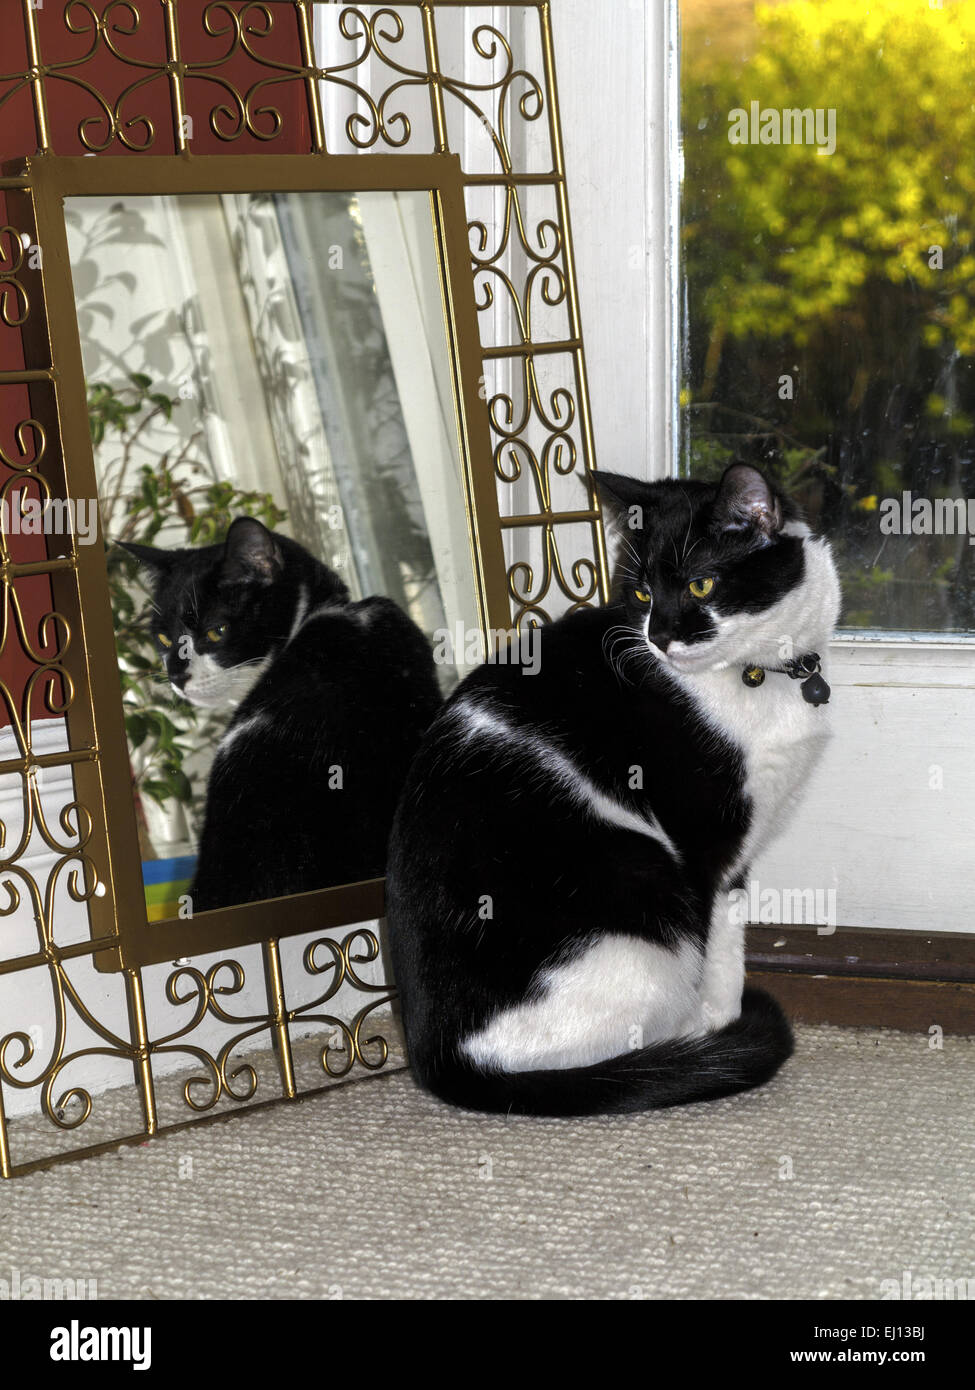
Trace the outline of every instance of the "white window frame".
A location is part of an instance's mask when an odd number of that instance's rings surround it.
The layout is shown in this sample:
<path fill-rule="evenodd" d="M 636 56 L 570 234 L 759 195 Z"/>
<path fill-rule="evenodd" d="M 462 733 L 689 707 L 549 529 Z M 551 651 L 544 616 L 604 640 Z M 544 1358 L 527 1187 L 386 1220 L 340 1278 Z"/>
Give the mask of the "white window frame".
<path fill-rule="evenodd" d="M 616 6 L 609 24 L 605 4 L 587 0 L 557 0 L 553 10 L 563 129 L 598 466 L 652 479 L 674 476 L 677 472 L 679 352 L 679 57 L 678 0 L 635 0 Z M 972 850 L 975 839 L 975 743 L 964 732 L 975 726 L 975 641 L 963 634 L 870 632 L 842 630 L 830 647 L 834 739 L 807 789 L 793 825 L 752 870 L 764 887 L 836 886 L 839 926 L 975 933 Z M 944 773 L 943 791 L 928 786 L 940 765 Z"/>

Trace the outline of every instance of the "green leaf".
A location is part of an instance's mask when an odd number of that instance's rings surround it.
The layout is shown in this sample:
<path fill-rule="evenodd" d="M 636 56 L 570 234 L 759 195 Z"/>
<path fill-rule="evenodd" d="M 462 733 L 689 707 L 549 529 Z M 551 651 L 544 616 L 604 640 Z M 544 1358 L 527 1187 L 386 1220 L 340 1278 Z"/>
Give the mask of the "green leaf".
<path fill-rule="evenodd" d="M 139 713 L 125 716 L 125 727 L 129 743 L 133 749 L 137 749 L 144 743 L 148 733 L 147 724 L 144 716 Z"/>
<path fill-rule="evenodd" d="M 153 405 L 162 410 L 167 420 L 171 420 L 174 407 L 176 403 L 175 400 L 161 393 L 150 393 L 149 398 Z"/>

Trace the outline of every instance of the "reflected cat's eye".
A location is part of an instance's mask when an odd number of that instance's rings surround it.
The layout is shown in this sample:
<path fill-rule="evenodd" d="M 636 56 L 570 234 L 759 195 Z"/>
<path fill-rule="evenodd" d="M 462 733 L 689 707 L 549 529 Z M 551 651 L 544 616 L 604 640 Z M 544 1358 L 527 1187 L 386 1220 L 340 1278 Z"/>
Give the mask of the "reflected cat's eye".
<path fill-rule="evenodd" d="M 651 602 L 652 596 L 650 592 L 638 589 L 634 589 L 634 595 L 639 602 L 647 604 Z"/>
<path fill-rule="evenodd" d="M 221 641 L 226 632 L 226 624 L 222 624 L 208 629 L 206 635 L 208 640 L 212 643 L 217 643 Z"/>
<path fill-rule="evenodd" d="M 163 632 L 159 632 L 157 635 L 157 639 L 164 648 L 171 648 L 173 644 L 171 639 Z"/>
<path fill-rule="evenodd" d="M 698 577 L 689 582 L 689 591 L 695 598 L 702 599 L 708 596 L 714 588 L 714 579 L 710 577 Z"/>

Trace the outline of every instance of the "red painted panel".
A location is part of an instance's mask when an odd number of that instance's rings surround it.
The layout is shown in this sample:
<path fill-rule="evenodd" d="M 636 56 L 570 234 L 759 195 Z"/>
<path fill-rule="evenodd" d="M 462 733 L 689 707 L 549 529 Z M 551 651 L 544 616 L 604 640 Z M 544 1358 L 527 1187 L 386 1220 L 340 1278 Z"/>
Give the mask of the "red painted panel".
<path fill-rule="evenodd" d="M 33 103 L 29 86 L 0 81 L 0 162 L 36 151 L 37 145 Z M 29 388 L 20 384 L 0 386 L 0 455 L 18 463 L 33 459 L 33 441 L 29 431 L 23 434 L 27 457 L 22 457 L 16 434 L 18 424 L 32 415 Z M 4 649 L 0 678 L 8 688 L 20 715 L 26 683 L 36 667 L 22 651 L 10 604 L 6 617 L 11 626 Z M 18 371 L 24 368 L 24 353 L 19 328 L 8 326 L 2 319 L 18 317 L 23 307 L 12 287 L 0 302 L 0 371 Z M 17 594 L 29 640 L 36 645 L 42 616 L 52 608 L 50 583 L 44 578 L 18 581 Z M 3 69 L 7 74 L 28 68 L 27 46 L 18 18 L 4 15 Z M 46 559 L 46 548 L 43 536 L 14 535 L 8 541 L 11 558 L 18 563 L 28 563 Z M 13 232 L 0 236 L 0 272 L 12 270 L 18 250 Z M 35 689 L 32 714 L 40 719 L 45 713 L 41 692 Z M 0 492 L 11 479 L 13 471 L 0 460 Z M 7 706 L 0 701 L 0 728 L 10 722 Z M 0 192 L 0 220 L 7 226 L 6 198 Z"/>
<path fill-rule="evenodd" d="M 198 71 L 186 75 L 186 107 L 192 122 L 191 150 L 198 154 L 308 153 L 311 149 L 310 127 L 304 81 L 286 70 L 302 63 L 296 13 L 290 5 L 275 4 L 265 7 L 258 4 L 212 5 L 203 0 L 181 0 L 180 46 L 184 61 Z M 239 36 L 226 12 L 232 9 L 241 15 L 243 26 Z M 262 65 L 252 54 L 266 62 L 283 65 L 274 69 Z"/>
<path fill-rule="evenodd" d="M 61 154 L 72 155 L 103 151 L 117 156 L 150 147 L 155 153 L 174 153 L 170 106 L 163 6 L 139 4 L 137 24 L 126 5 L 97 4 L 90 7 L 108 20 L 101 33 L 86 5 L 49 3 L 35 13 L 41 53 L 48 72 L 45 83 L 52 148 Z M 119 135 L 112 136 L 112 116 L 119 122 Z"/>

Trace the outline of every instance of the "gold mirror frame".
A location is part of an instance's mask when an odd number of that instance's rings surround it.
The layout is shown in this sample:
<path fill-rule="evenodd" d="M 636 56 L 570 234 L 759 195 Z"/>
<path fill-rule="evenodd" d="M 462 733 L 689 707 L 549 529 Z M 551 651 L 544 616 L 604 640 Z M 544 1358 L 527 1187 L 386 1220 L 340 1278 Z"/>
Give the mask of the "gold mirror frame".
<path fill-rule="evenodd" d="M 50 105 L 63 63 L 45 63 L 33 0 L 22 0 L 29 68 L 0 76 L 0 105 L 21 88 L 30 91 L 39 153 L 4 169 L 8 225 L 0 233 L 0 320 L 22 336 L 24 369 L 0 372 L 0 387 L 29 387 L 32 414 L 15 428 L 16 458 L 0 455 L 7 470 L 53 497 L 97 496 L 91 447 L 74 443 L 66 460 L 61 441 L 88 441 L 86 395 L 63 215 L 66 195 L 392 189 L 427 189 L 439 255 L 482 629 L 522 626 L 606 596 L 606 557 L 597 504 L 579 482 L 580 507 L 558 506 L 553 484 L 562 477 L 586 479 L 594 458 L 558 112 L 549 3 L 499 4 L 523 17 L 518 30 L 540 56 L 536 73 L 501 30 L 480 23 L 467 35 L 477 58 L 501 66 L 483 86 L 452 74 L 441 58 L 441 20 L 471 7 L 468 0 L 408 0 L 369 15 L 355 7 L 330 7 L 345 39 L 360 41 L 356 62 L 327 67 L 315 61 L 312 0 L 209 6 L 229 27 L 230 56 L 244 54 L 265 72 L 245 93 L 224 78 L 209 126 L 229 147 L 243 132 L 262 140 L 268 155 L 194 155 L 186 134 L 186 87 L 195 71 L 182 57 L 180 4 L 163 0 L 165 46 L 157 62 L 124 58 L 120 37 L 139 28 L 139 6 L 125 6 L 130 30 L 113 28 L 105 0 L 91 37 L 140 75 L 114 102 L 91 87 L 100 114 L 81 120 L 77 136 L 96 158 L 61 155 L 52 148 Z M 29 897 L 37 935 L 36 949 L 11 956 L 0 948 L 0 985 L 44 980 L 45 1020 L 0 1018 L 0 1175 L 7 1177 L 278 1099 L 311 1094 L 357 1070 L 378 1072 L 389 1060 L 386 1038 L 362 1032 L 371 1014 L 394 997 L 392 985 L 369 978 L 380 942 L 364 923 L 383 915 L 382 879 L 202 914 L 191 921 L 147 925 L 125 744 L 103 545 L 73 545 L 70 556 L 16 564 L 0 535 L 4 615 L 0 659 L 18 643 L 50 712 L 66 715 L 70 753 L 35 754 L 28 701 L 0 681 L 20 755 L 0 764 L 0 773 L 21 778 L 25 831 L 12 853 L 0 846 L 0 885 L 9 884 L 0 922 Z M 264 88 L 286 80 L 302 84 L 313 152 L 274 155 L 274 137 L 257 124 L 270 110 Z M 124 114 L 128 96 L 149 81 L 149 68 L 168 90 L 175 155 L 155 154 L 153 122 Z M 469 173 L 448 138 L 450 101 L 475 114 L 488 136 L 496 169 Z M 105 1103 L 106 1121 L 95 1125 L 99 1098 L 83 1069 L 97 1058 L 132 1070 L 138 1103 L 135 1114 Z M 322 96 L 333 82 L 353 91 L 367 114 L 345 124 L 354 155 L 327 150 Z M 303 63 L 287 66 L 260 53 L 262 26 L 284 10 L 297 18 Z M 46 823 L 37 778 L 55 767 L 71 768 L 76 798 L 56 828 Z M 424 149 L 406 117 L 389 111 L 388 99 L 405 86 L 427 90 L 433 139 Z M 18 601 L 18 581 L 46 575 L 55 606 L 32 641 Z M 177 1053 L 192 1068 L 171 1123 L 159 1108 L 160 1060 Z M 61 877 L 74 902 L 89 904 L 90 939 L 61 941 L 55 889 Z M 303 1080 L 295 1063 L 296 1043 L 312 1025 L 333 1030 L 341 1046 L 321 1048 L 315 1078 Z M 38 884 L 18 862 L 32 826 L 57 860 L 46 884 Z M 551 159 L 520 164 L 512 125 L 542 122 Z M 22 1158 L 3 1101 L 13 1090 L 37 1098 L 36 1119 L 23 1121 L 27 1156 Z M 405 32 L 405 18 L 422 34 L 423 66 L 409 66 L 389 53 Z M 498 341 L 483 325 L 496 291 L 509 300 L 510 341 Z M 265 1086 L 238 1048 L 265 1039 L 276 1074 Z M 553 337 L 533 330 L 533 303 L 563 311 L 568 331 Z M 477 191 L 491 191 L 505 211 L 496 227 L 472 211 L 468 200 Z M 523 209 L 525 189 L 547 190 L 554 207 L 532 226 Z M 345 937 L 318 935 L 288 967 L 284 939 L 347 926 Z M 533 537 L 532 564 L 520 555 L 504 560 L 504 534 Z M 327 1007 L 343 987 L 366 1000 L 344 1019 Z M 521 389 L 489 393 L 484 384 L 500 361 Z M 255 977 L 266 996 L 259 1012 L 233 1013 Z M 122 992 L 110 1010 L 97 987 L 99 977 Z M 198 967 L 187 957 L 236 952 Z M 131 140 L 140 121 L 149 138 L 143 146 Z M 559 385 L 540 385 L 554 364 Z M 239 113 L 238 125 L 225 128 L 227 110 Z M 29 246 L 44 248 L 32 269 Z"/>
<path fill-rule="evenodd" d="M 57 418 L 36 414 L 47 439 L 86 440 L 88 429 L 87 401 L 64 218 L 64 199 L 77 197 L 330 191 L 428 191 L 453 376 L 480 631 L 505 628 L 509 622 L 497 501 L 478 385 L 480 369 L 459 160 L 453 154 L 425 156 L 292 156 L 111 158 L 39 156 L 24 162 L 25 187 L 8 189 L 8 212 L 44 251 L 43 290 Z M 98 544 L 77 547 L 73 572 L 58 567 L 51 572 L 56 612 L 65 617 L 65 651 L 60 664 L 73 688 L 91 691 L 91 713 L 70 702 L 66 715 L 78 799 L 106 828 L 107 866 L 101 873 L 86 855 L 84 879 L 105 886 L 102 895 L 86 894 L 92 937 L 101 947 L 92 958 L 97 970 L 115 972 L 374 919 L 383 915 L 382 878 L 196 914 L 188 919 L 147 924 L 139 854 L 129 788 L 131 775 L 122 724 L 103 537 Z M 70 498 L 92 498 L 98 493 L 92 450 L 75 446 L 63 480 Z M 77 583 L 78 614 L 68 620 Z"/>

